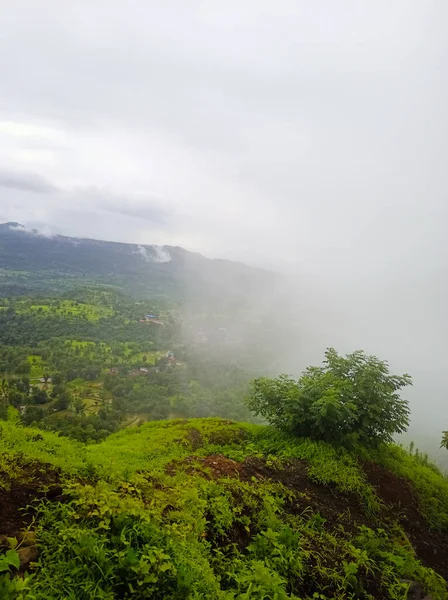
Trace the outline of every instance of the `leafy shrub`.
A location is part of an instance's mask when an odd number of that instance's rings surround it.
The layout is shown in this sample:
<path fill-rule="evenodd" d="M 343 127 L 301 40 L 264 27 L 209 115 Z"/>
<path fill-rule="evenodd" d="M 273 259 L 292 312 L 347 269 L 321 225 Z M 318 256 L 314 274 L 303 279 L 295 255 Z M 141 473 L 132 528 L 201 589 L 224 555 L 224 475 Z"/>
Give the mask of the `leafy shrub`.
<path fill-rule="evenodd" d="M 249 408 L 256 414 L 264 417 L 275 427 L 294 434 L 337 443 L 359 442 L 368 445 L 376 445 L 379 441 L 392 442 L 393 434 L 406 431 L 409 421 L 409 406 L 407 401 L 400 398 L 399 391 L 412 382 L 409 375 L 396 376 L 390 374 L 388 364 L 374 356 L 369 356 L 360 350 L 342 357 L 333 348 L 326 350 L 323 367 L 308 367 L 298 381 L 284 375 L 274 378 L 260 377 L 252 382 L 249 396 L 247 400 Z"/>
<path fill-rule="evenodd" d="M 444 431 L 441 443 L 441 447 L 444 447 L 448 449 L 448 431 Z"/>

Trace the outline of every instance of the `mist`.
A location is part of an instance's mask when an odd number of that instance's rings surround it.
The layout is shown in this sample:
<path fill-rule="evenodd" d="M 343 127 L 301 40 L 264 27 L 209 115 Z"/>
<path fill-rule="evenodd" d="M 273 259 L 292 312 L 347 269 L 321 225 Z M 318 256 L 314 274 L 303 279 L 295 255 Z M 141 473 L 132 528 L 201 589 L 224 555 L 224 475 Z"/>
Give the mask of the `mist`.
<path fill-rule="evenodd" d="M 69 6 L 47 0 L 21 1 L 4 6 L 1 17 L 0 63 L 3 72 L 0 129 L 0 221 L 17 221 L 42 232 L 135 243 L 143 259 L 148 260 L 145 244 L 159 245 L 158 261 L 168 261 L 164 245 L 180 246 L 212 258 L 226 258 L 284 274 L 284 281 L 273 289 L 253 289 L 253 312 L 269 311 L 288 333 L 271 339 L 276 369 L 298 375 L 306 365 L 320 363 L 327 345 L 345 353 L 359 348 L 389 361 L 393 372 L 412 374 L 415 386 L 404 391 L 413 406 L 410 435 L 421 448 L 437 456 L 441 431 L 448 428 L 445 391 L 448 285 L 446 281 L 448 243 L 445 230 L 448 219 L 446 164 L 448 157 L 446 3 L 442 2 L 304 2 L 179 2 L 94 3 L 81 1 Z"/>

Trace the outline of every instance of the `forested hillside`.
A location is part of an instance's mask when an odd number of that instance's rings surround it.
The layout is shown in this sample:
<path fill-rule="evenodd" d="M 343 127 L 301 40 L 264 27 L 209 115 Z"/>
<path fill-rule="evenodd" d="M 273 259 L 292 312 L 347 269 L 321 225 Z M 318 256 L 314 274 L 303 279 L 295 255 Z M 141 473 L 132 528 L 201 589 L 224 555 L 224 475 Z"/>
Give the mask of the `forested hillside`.
<path fill-rule="evenodd" d="M 26 229 L 18 223 L 0 224 L 0 293 L 5 296 L 17 292 L 43 290 L 63 290 L 92 283 L 112 286 L 128 294 L 143 296 L 156 295 L 168 297 L 172 300 L 198 304 L 199 307 L 222 308 L 230 305 L 234 308 L 244 307 L 249 300 L 253 301 L 266 290 L 280 283 L 282 277 L 271 272 L 252 268 L 242 264 L 223 260 L 210 260 L 199 254 L 189 252 L 179 247 L 129 244 L 70 237 L 60 235 L 49 237 Z"/>

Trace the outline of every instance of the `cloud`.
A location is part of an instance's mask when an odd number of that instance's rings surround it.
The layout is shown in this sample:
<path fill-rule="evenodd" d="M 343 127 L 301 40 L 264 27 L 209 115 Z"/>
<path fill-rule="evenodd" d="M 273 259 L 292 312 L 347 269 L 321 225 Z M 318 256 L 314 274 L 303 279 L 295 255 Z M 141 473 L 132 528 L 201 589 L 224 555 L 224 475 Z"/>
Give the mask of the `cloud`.
<path fill-rule="evenodd" d="M 168 249 L 165 248 L 161 246 L 155 245 L 154 248 L 155 253 L 154 262 L 161 263 L 171 262 L 171 256 L 168 250 Z"/>
<path fill-rule="evenodd" d="M 62 137 L 62 133 L 56 129 L 37 125 L 32 123 L 25 123 L 10 121 L 0 121 L 0 134 L 7 134 L 12 136 L 29 137 L 36 137 L 53 140 L 57 140 Z"/>
<path fill-rule="evenodd" d="M 24 171 L 13 171 L 0 169 L 0 187 L 16 189 L 17 190 L 29 191 L 41 194 L 49 194 L 57 192 L 59 189 L 41 175 Z"/>
<path fill-rule="evenodd" d="M 146 244 L 178 245 L 207 254 L 287 270 L 300 290 L 292 299 L 302 310 L 301 332 L 311 331 L 298 362 L 314 360 L 307 349 L 314 347 L 318 356 L 326 342 L 350 350 L 357 346 L 390 359 L 399 369 L 419 373 L 413 389 L 416 420 L 439 428 L 422 398 L 430 397 L 433 414 L 443 409 L 444 364 L 448 362 L 446 343 L 448 288 L 445 276 L 448 256 L 446 182 L 448 139 L 446 57 L 447 2 L 359 2 L 256 0 L 204 3 L 199 0 L 153 3 L 108 1 L 106 21 L 103 4 L 83 1 L 56 4 L 43 21 L 39 3 L 6 2 L 0 46 L 2 81 L 0 136 L 0 163 L 6 173 L 34 172 L 40 181 L 7 176 L 0 204 L 0 216 L 36 227 L 45 225 L 61 233 Z M 59 190 L 36 197 L 36 188 L 46 189 L 42 179 Z"/>
<path fill-rule="evenodd" d="M 146 247 L 139 245 L 137 247 L 137 252 L 140 253 L 144 260 L 147 262 L 164 263 L 169 262 L 172 260 L 168 250 L 162 246 L 154 245 L 151 247 L 151 251 L 150 253 Z"/>

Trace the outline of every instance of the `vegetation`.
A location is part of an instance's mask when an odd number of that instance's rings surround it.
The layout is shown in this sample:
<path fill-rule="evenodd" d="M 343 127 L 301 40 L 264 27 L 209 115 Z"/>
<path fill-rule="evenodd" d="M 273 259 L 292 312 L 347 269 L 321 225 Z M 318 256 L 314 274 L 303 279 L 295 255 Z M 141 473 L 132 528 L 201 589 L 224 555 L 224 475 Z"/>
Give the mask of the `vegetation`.
<path fill-rule="evenodd" d="M 441 445 L 441 447 L 444 447 L 448 449 L 448 431 L 444 431 L 443 434 Z"/>
<path fill-rule="evenodd" d="M 35 507 L 22 515 L 17 509 L 16 520 L 5 533 L 0 587 L 4 600 L 15 599 L 172 598 L 277 599 L 377 598 L 406 599 L 409 588 L 417 586 L 436 599 L 448 598 L 446 583 L 440 575 L 446 555 L 430 561 L 418 559 L 423 546 L 414 524 L 408 524 L 403 511 L 411 510 L 412 503 L 385 505 L 386 490 L 399 477 L 383 467 L 382 474 L 389 479 L 380 487 L 368 482 L 372 474 L 350 452 L 319 442 L 287 436 L 269 427 L 206 419 L 152 422 L 114 434 L 100 444 L 87 445 L 5 422 L 0 425 L 2 488 L 0 498 L 6 515 L 10 499 L 20 497 L 19 490 L 32 490 L 36 498 L 23 497 Z M 439 528 L 448 517 L 447 479 L 403 450 L 411 468 L 408 474 L 417 498 L 424 500 L 427 490 L 416 482 L 431 478 L 431 493 L 439 497 L 439 517 L 427 523 Z M 379 465 L 396 461 L 395 446 L 383 446 L 381 455 L 371 450 Z M 437 535 L 421 524 L 426 540 L 433 543 Z M 30 554 L 34 557 L 30 564 L 23 561 Z M 25 571 L 22 579 L 14 575 Z"/>
<path fill-rule="evenodd" d="M 221 339 L 212 340 L 203 348 L 183 337 L 180 319 L 159 301 L 137 301 L 122 294 L 99 288 L 83 288 L 63 295 L 46 298 L 27 297 L 0 299 L 0 382 L 0 418 L 5 418 L 8 406 L 18 410 L 21 421 L 25 424 L 56 431 L 83 442 L 98 442 L 127 424 L 137 424 L 146 420 L 163 419 L 171 416 L 194 417 L 220 416 L 235 419 L 250 419 L 251 415 L 243 402 L 247 384 L 252 374 L 250 365 L 243 367 L 235 365 L 239 358 L 235 349 L 226 358 Z M 163 326 L 147 325 L 142 318 L 147 313 L 156 311 L 163 319 Z"/>
<path fill-rule="evenodd" d="M 285 340 L 285 326 L 252 310 L 251 296 L 273 279 L 270 274 L 168 248 L 170 263 L 160 263 L 157 248 L 37 236 L 8 225 L 0 226 L 0 395 L 0 599 L 5 600 L 182 599 L 407 600 L 428 595 L 435 600 L 448 600 L 448 479 L 411 444 L 407 450 L 391 440 L 408 426 L 409 406 L 399 395 L 411 377 L 391 375 L 386 362 L 358 351 L 343 357 L 329 348 L 322 367 L 309 367 L 300 379 L 257 377 L 274 371 L 276 340 Z M 237 335 L 243 322 L 245 337 Z M 260 423 L 254 413 L 272 424 Z"/>
<path fill-rule="evenodd" d="M 392 441 L 393 435 L 406 431 L 409 421 L 409 403 L 399 397 L 399 390 L 412 383 L 409 375 L 400 376 L 390 375 L 387 363 L 358 351 L 343 357 L 331 348 L 326 351 L 324 365 L 320 367 L 308 367 L 298 382 L 284 375 L 274 379 L 262 377 L 253 381 L 248 401 L 249 408 L 279 428 L 296 434 L 338 443 L 360 443 L 366 445 Z"/>

